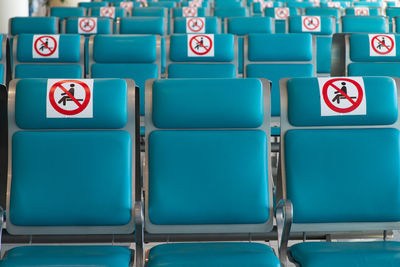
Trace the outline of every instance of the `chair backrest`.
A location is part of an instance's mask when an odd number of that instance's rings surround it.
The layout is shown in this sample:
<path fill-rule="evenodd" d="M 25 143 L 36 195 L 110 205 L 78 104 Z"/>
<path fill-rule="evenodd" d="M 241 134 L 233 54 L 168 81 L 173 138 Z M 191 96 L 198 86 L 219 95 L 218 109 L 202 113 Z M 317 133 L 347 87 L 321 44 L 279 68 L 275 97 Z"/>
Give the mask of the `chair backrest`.
<path fill-rule="evenodd" d="M 172 28 L 170 32 L 174 34 L 197 33 L 201 33 L 216 34 L 220 33 L 221 26 L 220 25 L 220 19 L 216 17 L 197 17 L 193 18 L 181 17 L 176 17 L 171 24 Z"/>
<path fill-rule="evenodd" d="M 395 17 L 400 16 L 400 8 L 398 7 L 388 7 L 385 9 L 385 13 L 388 19 L 389 27 L 389 32 L 395 32 L 394 28 L 393 30 L 394 19 Z"/>
<path fill-rule="evenodd" d="M 274 22 L 273 18 L 267 17 L 236 17 L 232 18 L 228 18 L 225 24 L 226 28 L 225 32 L 228 33 L 234 34 L 239 36 L 243 36 L 252 33 L 274 33 Z"/>
<path fill-rule="evenodd" d="M 246 7 L 232 7 L 226 6 L 228 7 L 215 7 L 214 12 L 214 16 L 216 16 L 222 19 L 228 18 L 231 17 L 244 17 L 249 16 L 248 11 Z"/>
<path fill-rule="evenodd" d="M 294 1 L 292 2 L 287 2 L 286 6 L 290 8 L 302 8 L 313 7 L 316 5 L 312 2 L 298 2 Z"/>
<path fill-rule="evenodd" d="M 71 17 L 84 17 L 86 14 L 86 9 L 82 7 L 52 7 L 50 10 L 50 16 L 57 17 L 62 21 L 64 18 Z"/>
<path fill-rule="evenodd" d="M 133 8 L 132 12 L 132 16 L 149 17 L 163 17 L 167 19 L 168 17 L 168 10 L 167 8 L 159 7 L 139 7 L 137 8 Z"/>
<path fill-rule="evenodd" d="M 107 17 L 83 17 L 79 18 L 66 18 L 62 24 L 63 33 L 74 34 L 90 35 L 97 34 L 112 34 L 114 25 L 112 19 Z"/>
<path fill-rule="evenodd" d="M 378 16 L 383 14 L 381 14 L 381 10 L 382 9 L 378 8 L 360 7 L 350 7 L 345 9 L 345 13 L 346 15 L 357 16 Z"/>
<path fill-rule="evenodd" d="M 278 116 L 280 112 L 279 99 L 279 80 L 288 77 L 311 77 L 316 75 L 316 60 L 315 37 L 308 33 L 292 33 L 290 34 L 251 34 L 245 37 L 244 44 L 244 77 L 248 77 L 265 78 L 272 81 L 271 104 L 271 113 L 273 117 Z"/>
<path fill-rule="evenodd" d="M 341 32 L 346 33 L 388 33 L 388 25 L 387 18 L 383 16 L 342 16 L 341 19 Z"/>
<path fill-rule="evenodd" d="M 9 35 L 13 36 L 24 33 L 47 34 L 59 34 L 59 17 L 14 17 L 9 19 Z"/>
<path fill-rule="evenodd" d="M 76 34 L 43 35 L 31 34 L 22 34 L 15 37 L 13 51 L 13 61 L 14 59 L 12 78 L 80 78 L 84 77 L 85 70 L 84 57 L 84 37 Z"/>
<path fill-rule="evenodd" d="M 8 105 L 8 160 L 7 231 L 13 234 L 56 234 L 60 235 L 79 234 L 125 234 L 134 232 L 133 204 L 135 197 L 134 185 L 136 152 L 135 125 L 135 94 L 133 81 L 120 79 L 98 80 L 23 79 L 10 82 Z"/>
<path fill-rule="evenodd" d="M 279 7 L 276 7 L 272 8 L 265 8 L 264 11 L 266 17 L 271 17 L 275 19 L 275 32 L 278 33 L 287 33 L 287 24 L 286 20 L 287 20 L 289 16 L 294 16 L 299 15 L 299 9 L 297 8 Z"/>
<path fill-rule="evenodd" d="M 269 136 L 269 85 L 266 80 L 250 79 L 166 79 L 146 82 L 146 148 L 144 176 L 145 200 L 145 230 L 150 233 L 240 233 L 266 232 L 272 229 L 272 210 L 273 204 L 271 187 L 272 183 L 269 157 L 270 153 Z"/>
<path fill-rule="evenodd" d="M 263 15 L 264 13 L 265 8 L 283 7 L 285 5 L 281 2 L 273 1 L 264 1 L 262 2 L 253 2 L 251 6 L 251 12 L 253 16 L 257 15 Z"/>
<path fill-rule="evenodd" d="M 125 18 L 121 18 L 119 22 L 117 32 L 120 34 L 150 34 L 163 36 L 167 34 L 168 32 L 167 28 L 167 24 L 165 23 L 165 19 L 161 17 L 129 17 Z"/>
<path fill-rule="evenodd" d="M 108 17 L 113 19 L 117 19 L 125 16 L 126 14 L 126 12 L 125 8 L 121 7 L 93 7 L 89 9 L 89 14 L 90 16 L 101 17 Z"/>
<path fill-rule="evenodd" d="M 78 6 L 81 7 L 88 9 L 94 7 L 106 7 L 108 6 L 108 2 L 104 1 L 100 2 L 82 2 L 78 3 Z"/>
<path fill-rule="evenodd" d="M 6 84 L 7 78 L 7 36 L 5 35 L 0 35 L 0 84 Z"/>
<path fill-rule="evenodd" d="M 140 89 L 140 114 L 144 116 L 144 97 L 145 81 L 149 79 L 161 78 L 161 37 L 153 35 L 97 35 L 91 37 L 89 48 L 89 77 L 94 78 L 120 78 L 133 79 L 135 83 Z"/>
<path fill-rule="evenodd" d="M 201 8 L 193 7 L 182 7 L 178 8 L 174 8 L 172 12 L 172 16 L 173 18 L 182 17 L 204 17 L 208 15 L 207 13 L 207 9 L 205 8 L 199 7 Z"/>
<path fill-rule="evenodd" d="M 167 49 L 166 74 L 167 78 L 236 78 L 238 61 L 237 52 L 237 40 L 235 36 L 231 34 L 177 34 L 167 37 L 166 44 Z"/>
<path fill-rule="evenodd" d="M 379 9 L 383 8 L 383 3 L 380 1 L 373 2 L 361 1 L 354 1 L 353 4 L 354 7 L 360 7 L 377 8 L 381 8 Z"/>
<path fill-rule="evenodd" d="M 339 76 L 381 76 L 400 77 L 400 71 L 398 67 L 400 60 L 400 34 L 342 34 L 334 36 L 333 45 L 334 50 L 332 66 L 332 75 Z"/>
<path fill-rule="evenodd" d="M 393 79 L 388 77 L 338 77 L 334 78 L 302 78 L 286 79 L 281 81 L 281 167 L 283 198 L 292 200 L 293 206 L 293 221 L 292 230 L 301 232 L 314 231 L 330 232 L 337 231 L 361 231 L 398 229 L 400 218 L 399 202 L 400 164 L 400 138 L 398 115 L 398 87 Z M 379 156 L 375 155 L 379 150 Z"/>
<path fill-rule="evenodd" d="M 148 2 L 148 7 L 158 7 L 171 8 L 175 8 L 177 5 L 177 3 L 173 1 L 163 1 L 161 2 Z"/>

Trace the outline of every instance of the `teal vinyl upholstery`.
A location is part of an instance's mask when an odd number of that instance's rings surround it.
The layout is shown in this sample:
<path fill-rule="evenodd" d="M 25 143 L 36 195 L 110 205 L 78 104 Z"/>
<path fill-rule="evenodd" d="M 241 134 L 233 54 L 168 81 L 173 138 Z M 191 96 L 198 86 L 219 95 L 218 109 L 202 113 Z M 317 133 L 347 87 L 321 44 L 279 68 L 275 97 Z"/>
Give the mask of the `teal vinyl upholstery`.
<path fill-rule="evenodd" d="M 369 16 L 378 16 L 380 15 L 379 8 L 368 8 L 369 14 Z M 345 9 L 345 14 L 348 15 L 352 16 L 356 15 L 355 12 L 355 8 L 358 8 L 356 7 L 350 7 Z"/>
<path fill-rule="evenodd" d="M 315 76 L 315 68 L 313 64 L 314 57 L 313 52 L 313 38 L 311 34 L 305 33 L 293 33 L 289 34 L 250 34 L 248 37 L 248 51 L 244 50 L 245 56 L 245 77 L 249 77 L 266 78 L 272 82 L 271 102 L 272 116 L 279 116 L 280 112 L 279 87 L 279 80 L 286 77 L 310 77 Z M 291 62 L 297 62 L 292 65 Z M 296 46 L 292 46 L 295 42 Z"/>
<path fill-rule="evenodd" d="M 175 8 L 177 4 L 176 2 L 170 1 L 163 1 L 161 2 L 148 2 L 148 7 L 158 7 L 171 8 Z"/>
<path fill-rule="evenodd" d="M 80 2 L 79 1 L 78 6 L 81 7 L 88 9 L 94 7 L 104 7 L 108 6 L 108 2 L 104 1 L 100 2 Z"/>
<path fill-rule="evenodd" d="M 385 10 L 386 15 L 388 18 L 389 28 L 389 32 L 394 32 L 393 23 L 393 19 L 398 16 L 400 16 L 400 8 L 396 7 L 387 7 Z M 395 25 L 397 25 L 396 20 L 395 18 Z"/>
<path fill-rule="evenodd" d="M 396 208 L 400 203 L 399 195 L 400 169 L 400 132 L 398 128 L 398 89 L 394 80 L 388 77 L 359 77 L 363 79 L 366 108 L 366 114 L 321 116 L 320 86 L 316 78 L 296 78 L 288 80 L 282 90 L 282 121 L 281 126 L 283 139 L 282 178 L 285 185 L 284 194 L 293 204 L 293 230 L 302 232 L 315 231 L 331 232 L 338 231 L 346 232 L 361 229 L 365 231 L 396 229 L 400 220 L 400 211 Z M 322 266 L 395 266 L 399 264 L 399 242 L 307 242 L 294 245 L 290 248 L 290 253 L 295 262 L 304 267 Z M 313 167 L 305 166 L 311 162 Z M 378 150 L 380 157 L 375 157 Z M 347 77 L 338 77 L 343 80 Z M 306 91 L 307 97 L 303 96 Z"/>
<path fill-rule="evenodd" d="M 296 2 L 292 1 L 294 2 L 287 2 L 286 6 L 290 8 L 301 8 L 314 7 L 314 3 L 312 2 Z"/>
<path fill-rule="evenodd" d="M 68 17 L 83 17 L 86 15 L 86 11 L 85 8 L 81 7 L 52 7 L 50 10 L 50 16 L 57 17 L 61 20 L 60 21 Z"/>
<path fill-rule="evenodd" d="M 170 232 L 179 233 L 232 233 L 237 226 L 262 225 L 261 231 L 271 231 L 268 223 L 272 218 L 272 214 L 268 212 L 273 206 L 270 189 L 271 185 L 268 158 L 269 143 L 268 128 L 265 123 L 269 118 L 268 95 L 261 81 L 257 79 L 168 79 L 156 80 L 146 88 L 148 94 L 152 96 L 152 100 L 146 99 L 146 106 L 150 112 L 146 112 L 146 138 L 148 146 L 146 150 L 147 168 L 145 179 L 146 231 L 160 233 Z M 177 266 L 189 264 L 195 266 L 244 266 L 248 265 L 281 266 L 269 247 L 263 244 L 240 243 L 204 243 L 168 244 L 152 247 L 148 259 L 148 266 Z M 252 231 L 242 228 L 243 232 Z M 238 194 L 244 197 L 237 198 Z"/>
<path fill-rule="evenodd" d="M 262 16 L 264 14 L 264 10 L 260 2 L 253 2 L 252 5 L 252 12 L 253 16 Z M 272 1 L 265 1 L 268 2 L 272 2 L 272 7 L 283 7 L 283 3 L 282 2 Z"/>
<path fill-rule="evenodd" d="M 129 17 L 127 18 L 122 18 L 120 21 L 119 34 L 150 34 L 163 36 L 163 35 L 167 34 L 166 29 L 165 20 L 161 17 Z"/>
<path fill-rule="evenodd" d="M 162 7 L 139 7 L 137 8 L 133 8 L 132 12 L 132 16 L 151 17 L 165 17 L 167 14 L 167 9 Z"/>
<path fill-rule="evenodd" d="M 266 17 L 270 17 L 275 18 L 275 33 L 285 33 L 287 32 L 286 28 L 287 28 L 286 24 L 286 20 L 278 19 L 275 16 L 275 12 L 276 14 L 277 10 L 274 6 L 274 8 L 265 8 L 264 10 L 264 14 Z M 294 16 L 299 15 L 298 10 L 297 8 L 289 8 L 289 16 Z"/>
<path fill-rule="evenodd" d="M 382 3 L 379 1 L 374 2 L 360 1 L 355 1 L 353 4 L 353 6 L 358 7 L 363 7 L 378 8 L 382 8 Z"/>
<path fill-rule="evenodd" d="M 167 74 L 169 78 L 236 78 L 236 67 L 235 65 L 237 58 L 235 50 L 235 37 L 231 34 L 214 34 L 214 56 L 212 57 L 207 56 L 201 57 L 188 57 L 188 35 L 182 34 L 178 34 L 174 35 L 171 35 L 169 41 L 169 55 L 167 55 Z"/>
<path fill-rule="evenodd" d="M 205 33 L 212 34 L 216 34 L 220 33 L 220 30 L 219 21 L 217 17 L 205 17 Z M 173 22 L 174 27 L 173 28 L 173 33 L 176 34 L 183 34 L 187 33 L 186 30 L 186 17 L 176 17 Z"/>
<path fill-rule="evenodd" d="M 113 32 L 113 21 L 111 18 L 103 17 L 97 17 L 97 34 L 112 34 Z M 74 34 L 78 34 L 78 18 L 67 18 L 66 21 L 65 29 L 65 33 Z M 90 32 L 89 34 L 81 33 L 80 34 L 86 35 L 90 35 Z"/>
<path fill-rule="evenodd" d="M 305 15 L 316 16 L 331 16 L 335 17 L 336 23 L 336 32 L 339 32 L 339 22 L 340 22 L 339 18 L 341 14 L 340 15 L 340 11 L 338 8 L 322 7 L 307 7 L 309 8 L 305 8 L 304 11 Z"/>
<path fill-rule="evenodd" d="M 345 33 L 384 33 L 388 32 L 388 25 L 385 16 L 344 16 L 341 18 L 342 28 L 342 32 Z"/>
<path fill-rule="evenodd" d="M 172 14 L 173 18 L 182 17 L 183 15 L 183 8 L 174 8 L 172 12 Z M 197 9 L 197 17 L 204 17 L 208 15 L 207 13 L 207 9 L 202 7 L 198 8 Z"/>
<path fill-rule="evenodd" d="M 195 267 L 208 266 L 212 267 L 223 266 L 254 266 L 279 267 L 280 265 L 279 261 L 274 254 L 271 248 L 262 244 L 254 243 L 205 243 L 201 244 L 197 243 L 166 244 L 157 246 L 150 250 L 148 267 L 165 266 L 180 266 L 189 265 Z M 242 252 L 246 250 L 246 254 Z"/>
<path fill-rule="evenodd" d="M 221 31 L 225 33 L 225 18 L 240 17 L 244 17 L 249 16 L 248 11 L 246 7 L 236 6 L 238 7 L 230 6 L 219 6 L 221 7 L 216 6 L 214 10 L 214 16 L 219 17 L 221 20 Z"/>
<path fill-rule="evenodd" d="M 58 58 L 33 58 L 33 42 L 34 34 L 20 34 L 14 41 L 14 48 L 13 52 L 14 66 L 13 78 L 82 78 L 84 75 L 84 38 L 77 34 L 59 34 L 58 53 Z"/>
<path fill-rule="evenodd" d="M 125 13 L 125 9 L 121 7 L 114 7 L 114 13 L 115 11 L 114 18 L 116 19 L 122 17 L 124 17 L 126 12 Z M 92 7 L 90 10 L 90 16 L 95 16 L 99 17 L 101 16 L 100 12 L 102 7 Z"/>
<path fill-rule="evenodd" d="M 25 266 L 29 267 L 38 266 L 100 266 L 108 267 L 123 266 L 128 267 L 131 259 L 131 251 L 127 248 L 115 246 L 27 246 L 23 247 L 17 247 L 8 251 L 6 257 L 0 262 L 0 266 L 9 267 Z"/>
<path fill-rule="evenodd" d="M 133 79 L 135 83 L 140 89 L 140 97 L 141 101 L 140 114 L 144 115 L 144 96 L 145 80 L 157 78 L 160 76 L 160 53 L 157 47 L 157 37 L 153 35 L 109 35 L 98 35 L 93 37 L 93 47 L 90 47 L 93 57 L 89 59 L 91 63 L 90 68 L 90 77 L 95 78 L 126 78 Z M 110 50 L 110 46 L 115 49 Z"/>
<path fill-rule="evenodd" d="M 10 30 L 11 30 L 10 34 L 13 36 L 24 33 L 47 34 L 57 34 L 59 31 L 59 22 L 57 17 L 15 17 L 10 19 Z"/>

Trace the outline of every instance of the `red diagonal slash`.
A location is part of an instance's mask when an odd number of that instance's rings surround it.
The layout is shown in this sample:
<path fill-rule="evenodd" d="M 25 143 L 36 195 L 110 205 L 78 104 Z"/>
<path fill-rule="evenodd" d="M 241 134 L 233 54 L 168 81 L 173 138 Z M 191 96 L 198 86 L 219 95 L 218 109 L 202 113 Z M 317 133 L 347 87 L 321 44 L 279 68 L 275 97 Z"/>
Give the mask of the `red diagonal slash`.
<path fill-rule="evenodd" d="M 356 104 L 356 102 L 352 100 L 349 96 L 335 85 L 332 83 L 329 85 L 331 86 L 338 91 L 339 91 L 340 95 L 341 94 L 354 105 Z"/>
<path fill-rule="evenodd" d="M 385 47 L 389 50 L 388 51 L 391 49 L 382 42 L 381 43 L 381 39 L 380 41 L 379 38 L 377 38 L 375 39 L 379 41 L 377 42 L 379 42 Z"/>
<path fill-rule="evenodd" d="M 207 51 L 207 48 L 200 42 L 195 38 L 194 39 L 195 41 Z"/>
<path fill-rule="evenodd" d="M 52 50 L 47 46 L 45 42 L 44 43 L 40 37 L 39 41 L 51 52 L 53 52 L 53 50 Z"/>
<path fill-rule="evenodd" d="M 60 84 L 59 86 L 61 90 L 62 89 L 75 103 L 76 105 L 77 103 L 78 107 L 81 107 L 82 106 L 80 102 L 79 104 L 79 102 L 74 96 L 73 97 L 71 93 Z"/>

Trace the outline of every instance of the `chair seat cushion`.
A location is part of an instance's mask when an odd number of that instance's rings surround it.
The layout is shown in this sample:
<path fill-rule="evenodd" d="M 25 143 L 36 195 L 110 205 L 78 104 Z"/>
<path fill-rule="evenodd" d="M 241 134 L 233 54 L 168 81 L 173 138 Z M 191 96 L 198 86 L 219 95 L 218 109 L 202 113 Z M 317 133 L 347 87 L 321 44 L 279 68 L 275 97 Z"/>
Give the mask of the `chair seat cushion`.
<path fill-rule="evenodd" d="M 228 243 L 174 243 L 165 244 L 154 247 L 150 251 L 149 256 L 148 267 L 161 266 L 188 266 L 195 267 L 206 266 L 210 267 L 217 266 L 255 266 L 276 267 L 280 266 L 279 261 L 270 247 L 266 245 L 258 243 Z"/>
<path fill-rule="evenodd" d="M 131 259 L 131 252 L 128 248 L 115 246 L 26 246 L 22 247 L 17 247 L 8 251 L 5 258 L 0 262 L 0 266 L 65 266 L 91 266 L 114 267 L 128 267 Z"/>
<path fill-rule="evenodd" d="M 290 248 L 290 252 L 295 261 L 299 263 L 303 267 L 318 267 L 322 266 L 327 267 L 339 266 L 343 267 L 358 266 L 368 267 L 389 266 L 400 266 L 400 242 L 307 242 L 294 245 Z"/>

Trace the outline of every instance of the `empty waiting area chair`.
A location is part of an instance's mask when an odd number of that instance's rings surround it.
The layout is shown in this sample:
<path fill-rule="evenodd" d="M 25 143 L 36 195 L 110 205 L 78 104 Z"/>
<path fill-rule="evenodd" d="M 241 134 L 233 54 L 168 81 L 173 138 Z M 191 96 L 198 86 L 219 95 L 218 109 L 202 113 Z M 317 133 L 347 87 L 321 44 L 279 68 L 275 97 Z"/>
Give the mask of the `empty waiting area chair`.
<path fill-rule="evenodd" d="M 216 17 L 194 17 L 196 18 L 188 17 L 177 17 L 173 20 L 171 33 L 175 34 L 196 33 L 200 33 L 217 34 L 221 32 L 220 20 Z"/>
<path fill-rule="evenodd" d="M 85 77 L 84 60 L 84 37 L 77 34 L 61 34 L 57 35 L 43 34 L 22 34 L 14 38 L 13 47 L 13 65 L 12 78 L 81 78 Z"/>
<path fill-rule="evenodd" d="M 282 132 L 281 149 L 282 183 L 284 199 L 278 206 L 278 212 L 286 221 L 286 235 L 282 235 L 285 240 L 290 232 L 303 232 L 305 236 L 317 232 L 331 234 L 338 232 L 344 234 L 356 231 L 380 231 L 384 235 L 385 231 L 400 229 L 399 193 L 400 173 L 400 143 L 398 97 L 398 89 L 394 80 L 388 77 L 338 77 L 336 78 L 296 78 L 283 81 L 281 89 L 282 96 L 281 125 Z M 302 242 L 291 246 L 288 250 L 291 259 L 301 267 L 316 266 L 400 266 L 400 243 L 386 240 L 349 242 L 343 240 L 331 242 Z M 286 258 L 286 242 L 281 245 L 281 261 Z M 339 103 L 332 98 L 338 91 L 343 100 Z"/>
<path fill-rule="evenodd" d="M 387 18 L 383 16 L 342 16 L 341 19 L 341 32 L 346 33 L 387 33 L 389 29 L 388 30 L 388 25 Z"/>
<path fill-rule="evenodd" d="M 7 211 L 7 231 L 12 235 L 71 235 L 79 238 L 79 235 L 97 235 L 132 234 L 134 230 L 134 206 L 135 192 L 133 188 L 135 177 L 135 108 L 132 101 L 135 97 L 134 82 L 119 79 L 107 80 L 72 80 L 25 79 L 10 82 L 8 105 L 8 130 L 9 150 L 7 208 L 1 212 L 1 219 Z M 0 262 L 0 266 L 85 266 L 131 266 L 134 252 L 127 247 L 114 246 L 111 239 L 104 245 L 99 246 L 87 245 L 55 245 L 51 246 L 31 244 L 9 250 L 5 258 Z M 82 100 L 81 108 L 72 101 L 68 101 L 66 107 L 60 102 L 63 92 L 71 91 L 73 87 L 76 102 Z"/>
<path fill-rule="evenodd" d="M 14 17 L 9 20 L 9 28 L 10 30 L 9 35 L 13 36 L 24 33 L 43 34 L 59 34 L 59 17 Z"/>
<path fill-rule="evenodd" d="M 163 36 L 168 34 L 167 25 L 164 18 L 160 17 L 127 17 L 125 18 L 121 18 L 119 22 L 117 32 L 120 34 L 150 34 Z"/>
<path fill-rule="evenodd" d="M 50 16 L 57 17 L 62 21 L 64 19 L 70 17 L 84 17 L 87 13 L 86 14 L 86 9 L 82 7 L 52 7 L 50 10 Z"/>
<path fill-rule="evenodd" d="M 146 233 L 193 235 L 217 234 L 234 237 L 235 233 L 266 233 L 272 229 L 273 215 L 272 181 L 269 157 L 270 152 L 269 133 L 269 82 L 256 79 L 167 79 L 148 82 L 146 92 L 146 148 L 144 177 L 145 199 L 145 218 L 144 225 Z M 246 242 L 190 242 L 188 243 L 171 243 L 155 246 L 148 252 L 147 266 L 183 265 L 214 266 L 280 266 L 278 259 L 266 244 Z"/>

